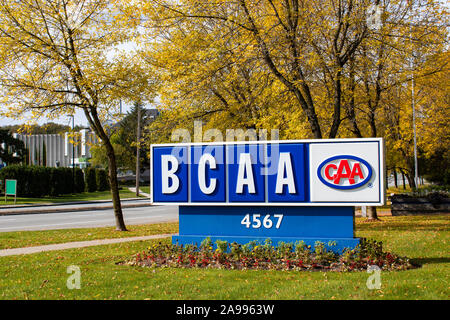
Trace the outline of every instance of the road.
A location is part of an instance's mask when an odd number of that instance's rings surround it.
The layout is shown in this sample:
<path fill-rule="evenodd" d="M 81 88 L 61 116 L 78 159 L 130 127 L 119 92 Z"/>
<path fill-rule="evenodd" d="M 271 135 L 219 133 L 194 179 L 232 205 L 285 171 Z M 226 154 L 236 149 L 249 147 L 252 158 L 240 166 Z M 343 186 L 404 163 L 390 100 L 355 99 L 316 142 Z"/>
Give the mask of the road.
<path fill-rule="evenodd" d="M 102 210 L 63 212 L 23 214 L 19 215 L 10 215 L 0 216 L 0 232 L 19 231 L 44 230 L 82 228 L 115 226 L 114 214 L 112 209 L 104 209 Z M 178 221 L 178 206 L 146 206 L 135 208 L 123 208 L 123 212 L 125 223 L 129 225 L 167 222 L 172 221 Z"/>

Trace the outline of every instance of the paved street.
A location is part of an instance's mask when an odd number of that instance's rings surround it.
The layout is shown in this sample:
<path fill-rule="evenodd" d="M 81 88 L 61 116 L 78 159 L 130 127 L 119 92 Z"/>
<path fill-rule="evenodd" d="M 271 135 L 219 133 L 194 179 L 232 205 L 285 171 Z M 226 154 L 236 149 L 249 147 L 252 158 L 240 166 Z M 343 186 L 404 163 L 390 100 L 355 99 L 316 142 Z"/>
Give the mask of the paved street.
<path fill-rule="evenodd" d="M 65 212 L 40 213 L 0 216 L 0 232 L 16 231 L 35 230 L 67 229 L 76 228 L 115 226 L 114 216 L 112 208 L 102 210 L 81 211 Z M 127 225 L 166 222 L 178 220 L 178 206 L 144 206 L 146 207 L 128 208 L 123 209 L 124 218 Z"/>

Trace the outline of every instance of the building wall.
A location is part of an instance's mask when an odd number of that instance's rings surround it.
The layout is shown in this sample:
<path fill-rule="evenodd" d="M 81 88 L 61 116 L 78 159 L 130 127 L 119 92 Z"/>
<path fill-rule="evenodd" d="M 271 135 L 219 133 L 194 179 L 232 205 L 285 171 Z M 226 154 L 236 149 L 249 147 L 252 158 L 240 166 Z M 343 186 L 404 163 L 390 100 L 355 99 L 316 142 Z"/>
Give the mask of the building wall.
<path fill-rule="evenodd" d="M 69 167 L 72 163 L 73 158 L 91 158 L 90 145 L 97 142 L 95 135 L 88 130 L 86 129 L 80 131 L 77 137 L 70 137 L 68 131 L 64 134 L 46 134 L 26 135 L 15 133 L 12 135 L 16 138 L 24 142 L 25 146 L 28 150 L 28 165 L 38 165 L 52 167 L 56 167 L 58 161 L 60 167 Z M 71 140 L 75 140 L 72 145 Z"/>

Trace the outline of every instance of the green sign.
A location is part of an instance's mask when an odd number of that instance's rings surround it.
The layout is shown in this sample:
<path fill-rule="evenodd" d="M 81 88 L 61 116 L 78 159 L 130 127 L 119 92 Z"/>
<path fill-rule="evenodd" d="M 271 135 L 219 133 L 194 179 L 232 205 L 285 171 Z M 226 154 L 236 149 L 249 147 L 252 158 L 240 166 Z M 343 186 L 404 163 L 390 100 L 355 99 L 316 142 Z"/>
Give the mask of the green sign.
<path fill-rule="evenodd" d="M 9 180 L 7 179 L 5 183 L 5 194 L 8 195 L 16 195 L 17 189 L 17 180 Z"/>
<path fill-rule="evenodd" d="M 7 196 L 9 195 L 14 196 L 14 205 L 16 202 L 17 184 L 17 180 L 7 179 L 5 181 L 5 203 L 7 200 Z"/>

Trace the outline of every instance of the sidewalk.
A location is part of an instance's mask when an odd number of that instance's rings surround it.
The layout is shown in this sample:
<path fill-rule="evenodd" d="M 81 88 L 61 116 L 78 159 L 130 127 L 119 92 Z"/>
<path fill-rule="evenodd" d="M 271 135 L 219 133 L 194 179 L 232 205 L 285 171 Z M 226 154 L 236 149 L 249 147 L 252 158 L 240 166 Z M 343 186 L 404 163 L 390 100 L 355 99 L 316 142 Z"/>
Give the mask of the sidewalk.
<path fill-rule="evenodd" d="M 139 195 L 146 196 L 144 197 L 150 198 L 151 196 L 150 194 L 142 192 L 143 191 L 139 190 Z M 128 187 L 129 190 L 134 193 L 136 192 L 136 188 L 134 187 Z"/>
<path fill-rule="evenodd" d="M 109 239 L 103 239 L 87 241 L 72 242 L 31 247 L 20 248 L 6 249 L 0 250 L 0 257 L 6 256 L 19 255 L 31 254 L 49 251 L 62 250 L 68 249 L 81 248 L 93 246 L 103 245 L 136 241 L 144 241 L 148 240 L 166 238 L 175 234 L 159 234 L 157 235 L 144 236 L 136 237 L 125 238 Z"/>

